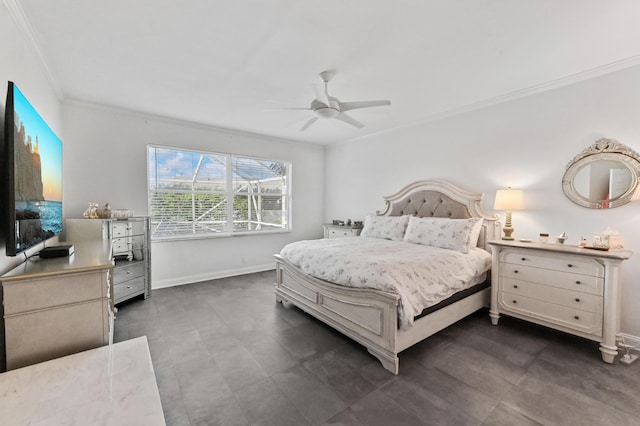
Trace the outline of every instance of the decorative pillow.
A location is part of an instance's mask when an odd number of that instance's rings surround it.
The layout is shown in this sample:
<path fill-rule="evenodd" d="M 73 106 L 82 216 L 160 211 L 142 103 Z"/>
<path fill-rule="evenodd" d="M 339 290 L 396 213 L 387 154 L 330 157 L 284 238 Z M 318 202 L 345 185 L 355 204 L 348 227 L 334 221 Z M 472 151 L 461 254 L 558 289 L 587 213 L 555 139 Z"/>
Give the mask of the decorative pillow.
<path fill-rule="evenodd" d="M 468 253 L 471 248 L 476 246 L 482 225 L 482 218 L 457 219 L 437 218 L 424 218 L 410 217 L 404 239 L 407 242 L 437 247 L 454 250 L 464 253 Z"/>
<path fill-rule="evenodd" d="M 363 237 L 385 239 L 397 241 L 402 241 L 409 221 L 409 216 L 382 216 L 366 215 L 363 229 L 360 235 Z"/>

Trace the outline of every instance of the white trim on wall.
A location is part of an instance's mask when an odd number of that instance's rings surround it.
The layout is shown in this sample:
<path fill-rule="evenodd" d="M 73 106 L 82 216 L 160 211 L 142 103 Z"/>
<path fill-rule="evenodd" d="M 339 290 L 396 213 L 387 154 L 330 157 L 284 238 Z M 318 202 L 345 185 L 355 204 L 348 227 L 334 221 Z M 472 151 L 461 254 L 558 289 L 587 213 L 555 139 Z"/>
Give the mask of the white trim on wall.
<path fill-rule="evenodd" d="M 618 335 L 625 339 L 624 340 L 626 344 L 631 346 L 634 348 L 630 351 L 640 354 L 640 337 L 624 333 L 621 333 Z"/>
<path fill-rule="evenodd" d="M 211 273 L 197 274 L 185 276 L 181 276 L 180 278 L 161 280 L 152 279 L 152 289 L 158 289 L 188 284 L 235 276 L 272 270 L 275 270 L 275 262 L 271 263 L 262 265 L 255 265 L 247 267 L 223 270 L 218 270 Z"/>

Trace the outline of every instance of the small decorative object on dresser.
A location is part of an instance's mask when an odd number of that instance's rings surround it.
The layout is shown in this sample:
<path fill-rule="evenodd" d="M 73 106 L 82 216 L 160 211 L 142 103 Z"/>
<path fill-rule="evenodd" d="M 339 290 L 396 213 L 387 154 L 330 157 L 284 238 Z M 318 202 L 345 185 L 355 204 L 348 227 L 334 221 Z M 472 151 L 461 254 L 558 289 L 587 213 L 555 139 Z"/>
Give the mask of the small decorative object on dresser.
<path fill-rule="evenodd" d="M 323 224 L 324 232 L 324 238 L 341 238 L 355 236 L 359 236 L 362 230 L 362 226 L 350 225 L 343 225 L 327 224 Z"/>
<path fill-rule="evenodd" d="M 631 256 L 632 252 L 627 250 L 611 251 L 595 251 L 573 246 L 534 243 L 526 244 L 499 240 L 488 242 L 492 247 L 492 290 L 490 316 L 493 324 L 497 325 L 501 313 L 529 321 L 599 342 L 603 360 L 611 364 L 617 354 L 616 337 L 620 330 L 620 271 L 622 262 Z"/>

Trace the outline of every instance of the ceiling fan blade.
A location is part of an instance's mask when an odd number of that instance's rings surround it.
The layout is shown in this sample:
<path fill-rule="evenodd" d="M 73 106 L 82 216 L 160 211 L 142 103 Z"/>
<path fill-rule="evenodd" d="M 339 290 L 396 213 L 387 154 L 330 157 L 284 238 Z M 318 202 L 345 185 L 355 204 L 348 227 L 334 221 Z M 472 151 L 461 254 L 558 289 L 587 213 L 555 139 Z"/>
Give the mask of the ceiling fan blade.
<path fill-rule="evenodd" d="M 270 111 L 268 112 L 274 111 L 293 110 L 302 110 L 309 111 L 312 109 L 308 107 L 272 107 L 270 108 L 263 108 L 262 111 Z"/>
<path fill-rule="evenodd" d="M 320 102 L 326 106 L 330 105 L 326 84 L 325 82 L 324 87 L 323 87 L 319 85 L 315 84 L 312 85 L 313 88 L 316 96 L 316 100 Z"/>
<path fill-rule="evenodd" d="M 314 122 L 318 120 L 318 117 L 315 116 L 311 118 L 300 128 L 301 133 L 303 131 L 304 131 L 311 126 Z"/>
<path fill-rule="evenodd" d="M 364 125 L 351 117 L 341 112 L 340 114 L 335 117 L 335 119 L 342 121 L 351 125 L 358 128 L 362 128 L 365 126 Z"/>
<path fill-rule="evenodd" d="M 375 100 L 371 101 L 367 101 L 345 102 L 340 102 L 340 111 L 347 111 L 356 109 L 367 108 L 373 107 L 380 106 L 390 105 L 392 103 L 388 100 Z"/>

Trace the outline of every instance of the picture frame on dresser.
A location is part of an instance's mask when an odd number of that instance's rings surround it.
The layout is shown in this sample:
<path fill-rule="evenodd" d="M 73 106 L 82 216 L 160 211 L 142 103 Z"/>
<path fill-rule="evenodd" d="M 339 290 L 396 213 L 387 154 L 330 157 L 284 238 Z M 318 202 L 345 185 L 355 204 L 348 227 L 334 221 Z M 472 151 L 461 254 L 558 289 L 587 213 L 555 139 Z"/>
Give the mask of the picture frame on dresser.
<path fill-rule="evenodd" d="M 492 283 L 490 317 L 493 325 L 497 325 L 501 315 L 507 315 L 599 342 L 603 362 L 612 363 L 618 353 L 617 338 L 620 332 L 621 274 L 622 263 L 631 257 L 632 252 L 628 250 L 615 250 L 603 251 L 567 245 L 497 240 L 488 242 L 492 249 Z"/>

